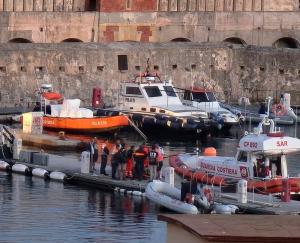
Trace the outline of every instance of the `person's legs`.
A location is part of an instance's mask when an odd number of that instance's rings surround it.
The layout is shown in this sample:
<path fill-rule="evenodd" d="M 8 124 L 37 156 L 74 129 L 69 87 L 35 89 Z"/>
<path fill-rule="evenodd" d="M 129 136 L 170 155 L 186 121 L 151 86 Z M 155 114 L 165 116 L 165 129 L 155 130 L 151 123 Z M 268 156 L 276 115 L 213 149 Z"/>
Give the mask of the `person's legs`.
<path fill-rule="evenodd" d="M 107 175 L 105 171 L 105 170 L 107 163 L 107 156 L 101 156 L 101 161 L 100 174 L 102 174 Z"/>

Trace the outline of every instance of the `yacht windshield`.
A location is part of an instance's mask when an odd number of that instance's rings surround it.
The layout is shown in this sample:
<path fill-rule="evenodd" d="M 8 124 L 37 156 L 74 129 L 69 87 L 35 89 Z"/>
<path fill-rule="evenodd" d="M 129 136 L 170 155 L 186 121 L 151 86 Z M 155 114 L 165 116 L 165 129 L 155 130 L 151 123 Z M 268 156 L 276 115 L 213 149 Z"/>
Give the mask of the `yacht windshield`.
<path fill-rule="evenodd" d="M 150 97 L 158 97 L 162 96 L 162 95 L 158 87 L 159 86 L 146 86 L 144 87 L 146 92 L 149 98 Z"/>
<path fill-rule="evenodd" d="M 192 92 L 193 96 L 193 100 L 199 102 L 211 102 L 216 101 L 216 99 L 213 93 L 211 92 Z"/>
<path fill-rule="evenodd" d="M 168 97 L 169 96 L 176 97 L 176 94 L 172 86 L 163 86 L 164 89 Z"/>
<path fill-rule="evenodd" d="M 140 91 L 139 87 L 131 86 L 127 86 L 126 89 L 126 95 L 142 95 L 141 91 Z"/>

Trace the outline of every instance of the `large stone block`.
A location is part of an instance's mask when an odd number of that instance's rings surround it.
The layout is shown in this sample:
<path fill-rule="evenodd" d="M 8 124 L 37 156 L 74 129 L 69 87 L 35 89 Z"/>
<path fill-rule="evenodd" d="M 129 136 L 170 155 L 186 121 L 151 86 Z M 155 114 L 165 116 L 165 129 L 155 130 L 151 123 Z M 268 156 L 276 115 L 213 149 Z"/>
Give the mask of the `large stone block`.
<path fill-rule="evenodd" d="M 33 11 L 33 0 L 24 0 L 24 11 Z"/>
<path fill-rule="evenodd" d="M 225 0 L 224 3 L 224 11 L 233 11 L 234 7 L 234 0 Z"/>
<path fill-rule="evenodd" d="M 44 9 L 43 7 L 44 11 L 53 12 L 54 8 L 53 9 L 54 5 L 54 0 L 44 0 Z"/>
<path fill-rule="evenodd" d="M 206 11 L 215 11 L 215 0 L 206 0 Z"/>
<path fill-rule="evenodd" d="M 14 0 L 3 0 L 4 7 L 4 11 L 14 11 Z"/>
<path fill-rule="evenodd" d="M 243 5 L 244 7 L 244 0 L 234 0 L 234 10 L 237 11 L 243 11 L 244 10 Z"/>
<path fill-rule="evenodd" d="M 19 12 L 24 11 L 24 4 L 23 0 L 14 0 L 14 11 L 15 11 Z"/>

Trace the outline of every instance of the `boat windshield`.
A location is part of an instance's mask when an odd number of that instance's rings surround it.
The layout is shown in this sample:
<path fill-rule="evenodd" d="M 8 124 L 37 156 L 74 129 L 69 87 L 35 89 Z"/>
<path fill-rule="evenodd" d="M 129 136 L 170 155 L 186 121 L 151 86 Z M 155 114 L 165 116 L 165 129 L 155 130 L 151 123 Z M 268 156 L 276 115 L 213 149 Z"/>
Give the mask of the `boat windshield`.
<path fill-rule="evenodd" d="M 216 99 L 213 93 L 214 92 L 192 92 L 193 96 L 193 100 L 199 102 L 211 102 L 216 101 Z"/>
<path fill-rule="evenodd" d="M 126 95 L 142 95 L 141 91 L 140 91 L 139 87 L 131 86 L 127 86 L 126 89 Z"/>
<path fill-rule="evenodd" d="M 158 97 L 162 96 L 161 92 L 158 87 L 159 86 L 146 86 L 144 87 L 146 92 L 149 98 L 150 97 Z"/>
<path fill-rule="evenodd" d="M 163 86 L 164 89 L 168 97 L 169 96 L 176 97 L 176 94 L 172 86 Z"/>

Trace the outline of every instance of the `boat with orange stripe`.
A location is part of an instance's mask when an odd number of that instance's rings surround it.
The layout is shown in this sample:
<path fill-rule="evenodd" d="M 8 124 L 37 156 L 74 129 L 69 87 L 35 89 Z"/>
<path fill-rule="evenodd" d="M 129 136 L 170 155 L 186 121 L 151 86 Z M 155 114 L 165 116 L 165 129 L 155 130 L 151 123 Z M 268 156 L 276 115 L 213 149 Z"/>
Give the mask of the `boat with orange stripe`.
<path fill-rule="evenodd" d="M 280 132 L 276 131 L 274 121 L 265 116 L 255 132 L 244 136 L 239 142 L 237 152 L 235 157 L 227 157 L 217 156 L 214 148 L 207 148 L 204 152 L 203 156 L 192 154 L 181 154 L 170 157 L 170 164 L 178 174 L 196 180 L 201 183 L 229 187 L 235 184 L 242 179 L 247 180 L 247 186 L 249 191 L 253 191 L 261 193 L 280 193 L 283 189 L 283 184 L 288 183 L 291 192 L 296 193 L 300 193 L 300 176 L 290 178 L 287 167 L 287 156 L 288 154 L 300 151 L 300 139 L 287 136 Z M 269 131 L 264 132 L 264 127 L 269 127 Z"/>
<path fill-rule="evenodd" d="M 85 108 L 80 108 L 80 99 L 67 99 L 63 98 L 60 94 L 52 91 L 52 84 L 43 84 L 39 90 L 40 100 L 34 110 L 35 111 L 41 111 L 43 115 L 43 127 L 47 129 L 52 129 L 62 131 L 68 131 L 76 133 L 78 132 L 89 133 L 95 133 L 112 131 L 118 129 L 125 127 L 129 125 L 128 117 L 116 111 L 114 112 L 105 112 L 98 116 L 94 116 L 93 111 L 89 109 Z"/>

